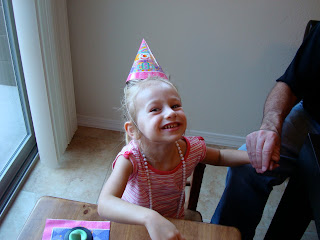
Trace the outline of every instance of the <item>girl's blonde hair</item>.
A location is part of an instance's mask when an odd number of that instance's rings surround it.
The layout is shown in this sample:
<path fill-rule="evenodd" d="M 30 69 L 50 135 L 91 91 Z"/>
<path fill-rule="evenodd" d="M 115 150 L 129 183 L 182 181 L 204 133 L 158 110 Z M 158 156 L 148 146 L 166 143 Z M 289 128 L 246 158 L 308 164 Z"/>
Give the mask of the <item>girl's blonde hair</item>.
<path fill-rule="evenodd" d="M 158 82 L 162 82 L 167 84 L 172 87 L 172 88 L 178 92 L 177 88 L 175 87 L 173 83 L 166 79 L 157 77 L 150 77 L 144 80 L 130 80 L 126 85 L 124 89 L 124 93 L 122 101 L 122 108 L 123 114 L 125 121 L 130 121 L 134 124 L 138 140 L 141 136 L 141 133 L 136 123 L 136 110 L 135 101 L 136 97 L 141 90 L 145 89 L 151 85 Z M 126 135 L 126 142 L 127 144 L 132 140 L 126 131 L 125 137 Z"/>

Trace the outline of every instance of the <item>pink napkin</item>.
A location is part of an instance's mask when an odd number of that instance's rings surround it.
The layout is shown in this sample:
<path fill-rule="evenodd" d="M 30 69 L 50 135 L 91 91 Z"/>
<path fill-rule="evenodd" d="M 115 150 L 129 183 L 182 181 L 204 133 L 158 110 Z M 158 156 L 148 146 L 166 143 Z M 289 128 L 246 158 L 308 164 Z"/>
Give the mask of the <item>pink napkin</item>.
<path fill-rule="evenodd" d="M 90 230 L 92 233 L 94 240 L 109 240 L 110 228 L 110 221 L 78 221 L 74 220 L 52 219 L 47 219 L 44 231 L 42 240 L 62 240 L 64 239 L 64 235 L 71 229 L 75 227 L 84 227 Z"/>

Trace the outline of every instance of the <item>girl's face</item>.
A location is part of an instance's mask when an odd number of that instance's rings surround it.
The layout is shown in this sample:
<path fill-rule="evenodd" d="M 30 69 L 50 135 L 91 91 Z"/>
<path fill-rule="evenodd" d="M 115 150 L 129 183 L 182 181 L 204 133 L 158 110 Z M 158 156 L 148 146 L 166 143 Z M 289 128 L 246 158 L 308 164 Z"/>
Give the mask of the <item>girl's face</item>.
<path fill-rule="evenodd" d="M 185 114 L 183 110 L 180 97 L 176 90 L 169 85 L 163 82 L 157 82 L 152 84 L 137 94 L 135 105 L 137 114 L 136 119 L 138 127 L 142 134 L 142 138 L 146 137 L 149 141 L 158 142 L 173 142 L 181 138 L 185 131 L 187 126 L 187 122 Z"/>

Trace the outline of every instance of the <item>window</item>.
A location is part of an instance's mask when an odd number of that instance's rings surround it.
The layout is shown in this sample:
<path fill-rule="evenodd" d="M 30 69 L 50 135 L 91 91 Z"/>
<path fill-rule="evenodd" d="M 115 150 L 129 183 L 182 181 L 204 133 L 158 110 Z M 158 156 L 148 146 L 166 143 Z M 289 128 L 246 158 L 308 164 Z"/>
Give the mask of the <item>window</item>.
<path fill-rule="evenodd" d="M 18 191 L 22 181 L 38 158 L 38 152 L 30 112 L 26 91 L 22 66 L 20 57 L 11 0 L 2 0 L 0 3 L 0 157 L 0 211 L 1 217 L 4 215 L 5 211 Z"/>

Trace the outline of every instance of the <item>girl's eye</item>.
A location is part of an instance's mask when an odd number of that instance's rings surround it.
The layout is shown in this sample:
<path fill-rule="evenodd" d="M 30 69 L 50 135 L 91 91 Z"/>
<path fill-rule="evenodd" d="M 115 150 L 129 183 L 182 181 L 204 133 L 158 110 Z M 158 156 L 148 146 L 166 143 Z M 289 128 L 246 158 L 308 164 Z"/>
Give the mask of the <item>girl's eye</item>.
<path fill-rule="evenodd" d="M 152 112 L 156 112 L 160 110 L 159 108 L 153 108 L 149 111 Z"/>
<path fill-rule="evenodd" d="M 176 104 L 172 106 L 172 109 L 178 108 L 182 106 L 180 104 Z"/>

